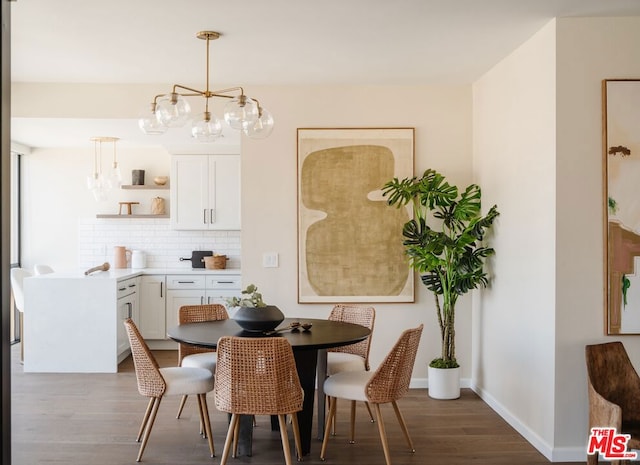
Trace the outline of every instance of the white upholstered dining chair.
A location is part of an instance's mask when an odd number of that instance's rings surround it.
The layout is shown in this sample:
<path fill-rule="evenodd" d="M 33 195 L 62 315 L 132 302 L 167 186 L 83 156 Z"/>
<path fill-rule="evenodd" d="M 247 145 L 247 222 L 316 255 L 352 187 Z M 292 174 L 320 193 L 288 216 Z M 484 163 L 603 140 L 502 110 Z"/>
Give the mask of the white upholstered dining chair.
<path fill-rule="evenodd" d="M 334 321 L 344 322 L 361 325 L 370 329 L 371 333 L 365 340 L 350 345 L 333 348 L 327 350 L 327 375 L 329 376 L 346 371 L 370 371 L 369 356 L 372 336 L 375 323 L 375 308 L 355 305 L 343 304 L 338 304 L 333 307 L 328 319 Z M 374 418 L 368 403 L 365 402 L 371 421 L 374 422 Z M 351 416 L 355 415 L 355 411 L 356 405 L 354 400 L 351 405 Z M 335 434 L 335 422 L 332 423 L 333 434 Z"/>
<path fill-rule="evenodd" d="M 416 328 L 405 330 L 401 335 L 378 369 L 372 373 L 364 371 L 347 371 L 339 373 L 327 378 L 324 384 L 324 390 L 330 401 L 330 409 L 326 424 L 320 457 L 324 461 L 332 421 L 335 417 L 338 398 L 354 401 L 366 401 L 374 406 L 380 436 L 387 465 L 392 465 L 385 427 L 380 408 L 380 404 L 391 403 L 403 433 L 411 451 L 415 452 L 406 424 L 398 407 L 397 402 L 408 390 L 418 347 L 423 328 L 422 324 Z M 353 415 L 351 421 L 350 442 L 355 442 L 355 423 Z"/>
<path fill-rule="evenodd" d="M 158 364 L 132 319 L 127 319 L 124 323 L 129 338 L 139 393 L 149 398 L 149 402 L 140 427 L 136 441 L 141 443 L 136 461 L 141 461 L 143 453 L 147 444 L 162 398 L 168 395 L 197 395 L 201 423 L 204 427 L 205 436 L 208 440 L 211 457 L 215 455 L 214 446 L 206 398 L 206 394 L 214 389 L 214 379 L 211 371 L 203 368 L 187 367 L 175 367 L 159 368 Z"/>

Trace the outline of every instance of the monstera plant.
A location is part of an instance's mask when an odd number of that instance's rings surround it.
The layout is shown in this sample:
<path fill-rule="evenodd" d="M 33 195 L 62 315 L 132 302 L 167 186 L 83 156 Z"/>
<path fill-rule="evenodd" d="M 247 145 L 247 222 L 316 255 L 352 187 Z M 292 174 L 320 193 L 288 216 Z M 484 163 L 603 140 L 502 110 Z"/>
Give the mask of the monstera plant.
<path fill-rule="evenodd" d="M 423 284 L 434 294 L 437 317 L 441 338 L 441 355 L 430 363 L 431 368 L 458 368 L 455 349 L 455 309 L 458 298 L 471 290 L 488 285 L 488 278 L 484 268 L 485 259 L 494 254 L 494 249 L 486 246 L 483 241 L 486 230 L 491 227 L 499 213 L 496 206 L 491 207 L 484 216 L 481 212 L 481 188 L 473 183 L 460 192 L 457 186 L 449 184 L 443 175 L 432 169 L 427 169 L 420 178 L 393 179 L 384 185 L 383 192 L 390 206 L 402 207 L 410 204 L 413 211 L 413 219 L 404 224 L 403 233 L 405 250 L 411 267 L 420 274 Z"/>

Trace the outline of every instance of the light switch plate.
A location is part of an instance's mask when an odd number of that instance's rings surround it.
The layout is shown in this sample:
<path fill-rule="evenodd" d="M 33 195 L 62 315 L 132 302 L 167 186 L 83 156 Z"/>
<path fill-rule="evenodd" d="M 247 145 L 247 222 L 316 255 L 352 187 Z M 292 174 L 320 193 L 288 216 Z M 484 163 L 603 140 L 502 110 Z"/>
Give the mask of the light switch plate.
<path fill-rule="evenodd" d="M 263 256 L 263 267 L 266 268 L 271 268 L 278 267 L 278 253 L 276 252 L 270 252 L 268 253 L 264 253 Z"/>

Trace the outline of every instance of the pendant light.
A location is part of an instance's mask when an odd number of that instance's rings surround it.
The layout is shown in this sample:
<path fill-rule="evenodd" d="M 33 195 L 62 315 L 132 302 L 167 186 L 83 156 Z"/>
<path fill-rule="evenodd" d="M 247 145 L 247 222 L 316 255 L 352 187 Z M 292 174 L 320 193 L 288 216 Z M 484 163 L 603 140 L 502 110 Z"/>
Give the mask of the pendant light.
<path fill-rule="evenodd" d="M 222 136 L 222 121 L 209 111 L 209 98 L 225 98 L 230 100 L 224 107 L 223 119 L 231 128 L 241 131 L 250 138 L 265 138 L 272 132 L 274 124 L 273 116 L 259 105 L 258 100 L 251 98 L 245 94 L 242 87 L 235 87 L 211 91 L 209 85 L 210 64 L 209 57 L 209 49 L 210 41 L 218 39 L 221 34 L 214 31 L 199 31 L 195 37 L 206 41 L 206 90 L 195 89 L 178 84 L 174 84 L 171 92 L 155 96 L 149 109 L 145 110 L 139 120 L 139 128 L 146 134 L 153 135 L 163 134 L 168 128 L 183 127 L 192 117 L 191 106 L 185 97 L 201 97 L 205 99 L 204 111 L 197 118 L 193 118 L 191 130 L 192 137 L 198 141 L 209 142 L 213 141 Z"/>
<path fill-rule="evenodd" d="M 94 144 L 94 164 L 93 173 L 87 177 L 87 186 L 94 196 L 96 201 L 106 201 L 108 191 L 115 187 L 120 187 L 122 180 L 120 171 L 118 166 L 116 150 L 116 143 L 119 139 L 115 137 L 93 137 L 90 139 Z M 113 159 L 112 168 L 106 176 L 102 172 L 102 143 L 113 143 Z"/>

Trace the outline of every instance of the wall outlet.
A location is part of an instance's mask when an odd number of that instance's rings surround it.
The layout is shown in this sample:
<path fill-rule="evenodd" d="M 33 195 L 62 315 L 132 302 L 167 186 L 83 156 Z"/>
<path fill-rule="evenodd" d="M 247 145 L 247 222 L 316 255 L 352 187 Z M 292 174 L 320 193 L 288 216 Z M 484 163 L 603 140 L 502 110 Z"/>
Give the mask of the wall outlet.
<path fill-rule="evenodd" d="M 266 268 L 271 268 L 278 267 L 278 253 L 274 252 L 270 252 L 268 253 L 264 253 L 263 256 L 263 267 Z"/>

